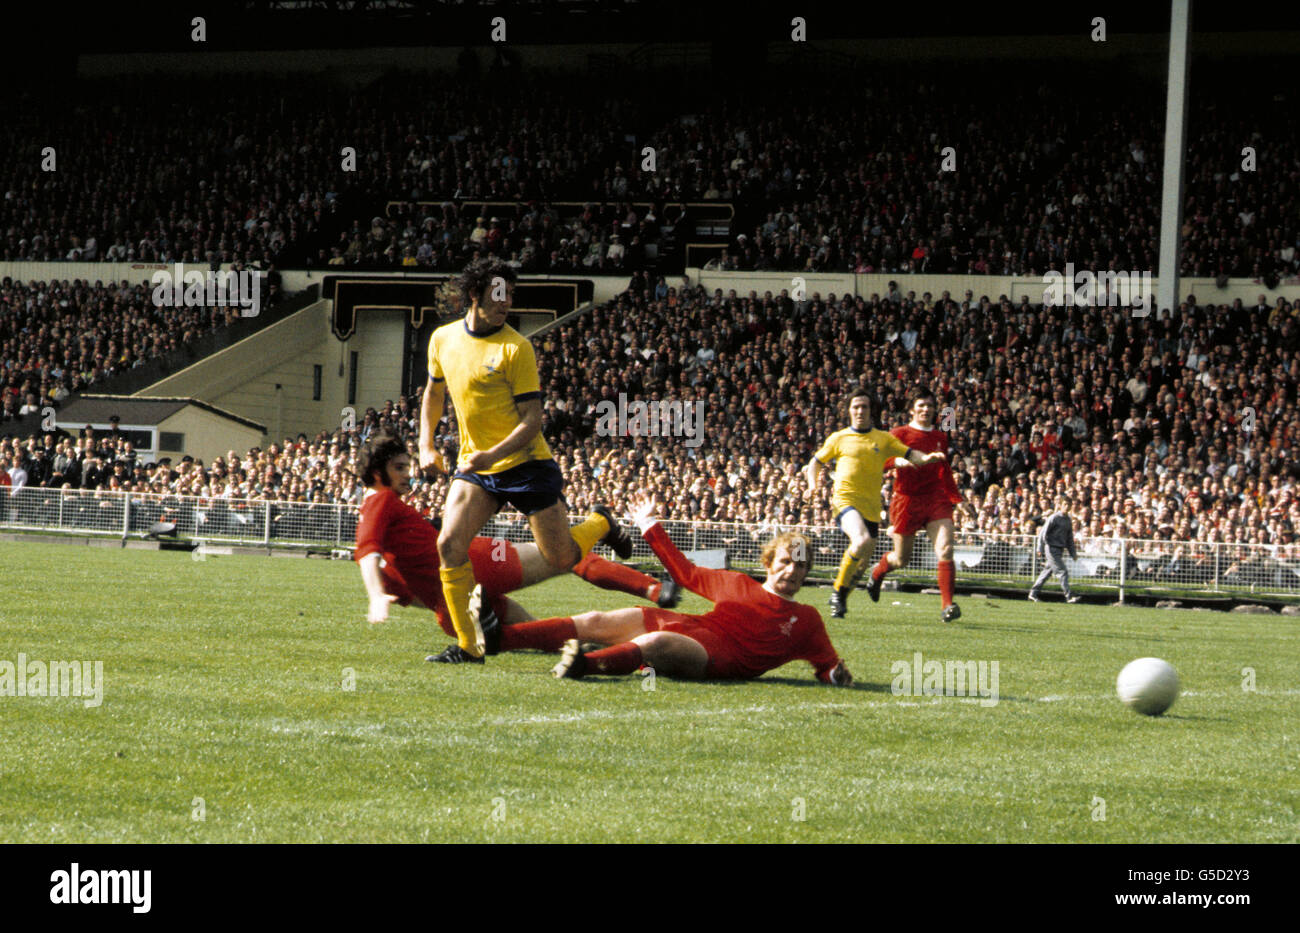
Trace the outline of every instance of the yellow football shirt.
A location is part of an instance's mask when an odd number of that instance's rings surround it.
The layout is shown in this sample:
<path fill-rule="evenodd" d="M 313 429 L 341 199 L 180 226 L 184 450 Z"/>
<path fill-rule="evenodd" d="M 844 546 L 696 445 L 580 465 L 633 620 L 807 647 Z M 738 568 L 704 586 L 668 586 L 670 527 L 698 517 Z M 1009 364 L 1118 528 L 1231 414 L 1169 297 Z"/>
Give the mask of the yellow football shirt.
<path fill-rule="evenodd" d="M 532 344 L 507 324 L 492 332 L 477 335 L 470 332 L 464 319 L 458 319 L 436 329 L 430 339 L 428 354 L 429 378 L 434 381 L 444 380 L 457 417 L 460 449 L 458 463 L 463 463 L 473 453 L 490 449 L 514 431 L 521 421 L 515 403 L 541 396 L 536 360 Z M 498 461 L 481 473 L 498 473 L 530 461 L 554 459 L 541 432 L 528 446 Z"/>
<path fill-rule="evenodd" d="M 833 433 L 815 454 L 816 459 L 824 464 L 837 460 L 832 497 L 832 506 L 836 513 L 848 507 L 856 508 L 867 521 L 877 522 L 881 521 L 881 491 L 885 461 L 892 457 L 905 457 L 909 447 L 888 432 L 876 429 L 860 432 L 850 427 Z"/>

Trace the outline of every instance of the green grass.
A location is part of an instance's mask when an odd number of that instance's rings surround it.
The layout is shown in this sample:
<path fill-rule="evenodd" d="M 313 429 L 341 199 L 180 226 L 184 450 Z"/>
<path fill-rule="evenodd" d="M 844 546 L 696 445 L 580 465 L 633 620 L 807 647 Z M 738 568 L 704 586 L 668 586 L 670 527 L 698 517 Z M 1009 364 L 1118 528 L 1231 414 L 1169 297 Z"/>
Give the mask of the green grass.
<path fill-rule="evenodd" d="M 1300 842 L 1300 623 L 1290 618 L 963 598 L 964 619 L 949 627 L 938 622 L 938 597 L 885 592 L 878 606 L 856 593 L 847 620 L 830 622 L 832 638 L 859 681 L 852 691 L 823 687 L 802 661 L 750 683 L 685 683 L 658 677 L 651 692 L 639 677 L 556 682 L 547 655 L 524 653 L 491 658 L 486 668 L 438 667 L 422 661 L 429 648 L 446 641 L 426 611 L 397 609 L 388 625 L 368 626 L 357 570 L 341 561 L 216 556 L 197 563 L 183 553 L 28 543 L 1 545 L 0 658 L 89 659 L 104 662 L 105 701 L 91 710 L 78 698 L 0 698 L 0 842 L 637 841 Z M 964 698 L 891 695 L 891 664 L 917 651 L 929 659 L 998 661 L 1001 701 L 990 708 Z M 1153 719 L 1131 714 L 1114 696 L 1114 679 L 1124 662 L 1148 654 L 1175 664 L 1186 692 L 1167 716 Z M 566 576 L 517 595 L 539 617 L 637 603 Z M 1255 668 L 1258 691 L 1242 692 L 1242 667 Z M 803 599 L 824 610 L 825 588 L 808 588 Z M 1092 819 L 1094 796 L 1105 799 L 1105 821 Z M 355 691 L 342 690 L 345 667 L 355 670 Z M 205 820 L 191 818 L 196 797 L 204 798 Z M 706 603 L 692 595 L 682 608 L 701 611 Z"/>

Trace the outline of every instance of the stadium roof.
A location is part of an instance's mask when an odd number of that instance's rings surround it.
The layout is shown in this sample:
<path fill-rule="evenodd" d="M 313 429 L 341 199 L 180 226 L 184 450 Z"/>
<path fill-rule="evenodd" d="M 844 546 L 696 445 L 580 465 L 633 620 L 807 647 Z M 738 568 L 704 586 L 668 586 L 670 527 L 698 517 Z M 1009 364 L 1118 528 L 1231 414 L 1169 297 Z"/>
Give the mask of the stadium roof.
<path fill-rule="evenodd" d="M 117 395 L 81 395 L 58 412 L 57 421 L 66 424 L 82 424 L 107 423 L 113 415 L 118 416 L 123 424 L 157 425 L 189 405 L 265 433 L 266 426 L 192 397 L 144 397 Z"/>
<path fill-rule="evenodd" d="M 793 15 L 807 20 L 810 38 L 901 38 L 1072 35 L 1089 32 L 1093 16 L 1103 16 L 1113 34 L 1168 34 L 1170 16 L 1169 0 L 1148 4 L 1092 2 L 978 4 L 946 2 L 928 5 L 921 16 L 913 5 L 854 4 L 836 0 L 801 0 L 796 4 L 743 0 L 724 0 L 703 4 L 688 0 L 465 0 L 314 0 L 210 0 L 199 8 L 175 5 L 174 0 L 137 0 L 127 16 L 114 4 L 78 8 L 74 17 L 57 4 L 16 8 L 13 13 L 33 19 L 30 34 L 57 36 L 57 41 L 26 50 L 50 72 L 50 57 L 69 65 L 78 55 L 128 51 L 183 52 L 200 56 L 219 50 L 333 49 L 402 46 L 488 46 L 491 18 L 502 15 L 510 25 L 509 44 L 518 45 L 637 41 L 643 43 L 709 41 L 729 45 L 788 40 Z M 1292 30 L 1300 26 L 1300 6 L 1285 4 L 1245 4 L 1223 0 L 1194 0 L 1193 33 Z M 193 17 L 203 16 L 207 33 L 201 43 L 191 39 Z M 0 67 L 26 69 L 8 55 Z"/>

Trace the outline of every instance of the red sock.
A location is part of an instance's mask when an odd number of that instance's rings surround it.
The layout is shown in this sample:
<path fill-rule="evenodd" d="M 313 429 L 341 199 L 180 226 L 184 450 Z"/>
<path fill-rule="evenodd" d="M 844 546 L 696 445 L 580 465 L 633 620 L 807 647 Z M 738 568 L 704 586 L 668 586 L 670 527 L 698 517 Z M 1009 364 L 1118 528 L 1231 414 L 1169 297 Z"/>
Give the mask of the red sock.
<path fill-rule="evenodd" d="M 943 608 L 947 608 L 953 601 L 953 597 L 955 581 L 955 569 L 954 562 L 950 560 L 938 561 L 937 568 L 937 576 Z"/>
<path fill-rule="evenodd" d="M 549 619 L 503 625 L 501 631 L 501 651 L 508 651 L 526 649 L 533 649 L 547 651 L 559 651 L 567 640 L 578 637 L 573 617 L 556 617 Z"/>
<path fill-rule="evenodd" d="M 873 581 L 879 581 L 891 570 L 888 560 L 888 555 L 881 558 L 871 573 Z"/>
<path fill-rule="evenodd" d="M 644 662 L 640 646 L 633 641 L 617 645 L 586 654 L 587 673 L 605 675 L 622 675 L 629 674 L 639 669 Z"/>
<path fill-rule="evenodd" d="M 573 568 L 573 572 L 588 582 L 602 588 L 621 591 L 639 597 L 646 597 L 648 589 L 659 581 L 632 568 L 590 553 Z"/>

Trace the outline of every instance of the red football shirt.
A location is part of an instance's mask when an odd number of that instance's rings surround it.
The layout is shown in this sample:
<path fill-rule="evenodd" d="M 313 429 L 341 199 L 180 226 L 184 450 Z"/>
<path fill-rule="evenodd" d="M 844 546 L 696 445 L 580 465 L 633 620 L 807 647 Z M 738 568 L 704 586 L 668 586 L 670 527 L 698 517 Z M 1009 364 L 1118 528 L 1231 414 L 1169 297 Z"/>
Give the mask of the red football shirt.
<path fill-rule="evenodd" d="M 661 524 L 655 524 L 643 535 L 669 572 L 681 585 L 715 603 L 713 610 L 695 619 L 734 645 L 733 660 L 756 676 L 794 660 L 807 660 L 815 667 L 817 678 L 827 683 L 839 660 L 816 608 L 776 596 L 744 573 L 701 568 L 690 562 L 673 543 Z"/>
<path fill-rule="evenodd" d="M 949 462 L 945 461 L 900 469 L 896 471 L 894 490 L 896 494 L 914 497 L 929 497 L 946 498 L 954 505 L 961 501 Z M 890 433 L 911 448 L 924 453 L 949 452 L 949 441 L 947 433 L 937 428 L 926 431 L 906 425 L 894 428 Z"/>
<path fill-rule="evenodd" d="M 370 553 L 379 553 L 392 564 L 413 592 L 427 606 L 436 608 L 441 605 L 440 559 L 437 551 L 438 532 L 419 512 L 401 500 L 391 488 L 380 487 L 366 495 L 360 508 L 360 520 L 357 527 L 354 560 L 359 561 Z"/>

